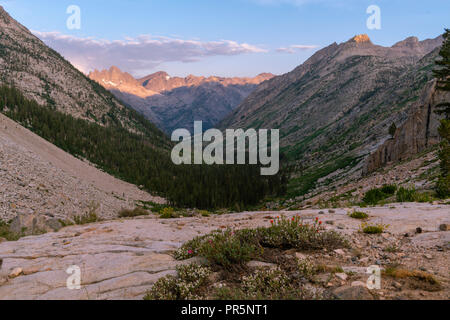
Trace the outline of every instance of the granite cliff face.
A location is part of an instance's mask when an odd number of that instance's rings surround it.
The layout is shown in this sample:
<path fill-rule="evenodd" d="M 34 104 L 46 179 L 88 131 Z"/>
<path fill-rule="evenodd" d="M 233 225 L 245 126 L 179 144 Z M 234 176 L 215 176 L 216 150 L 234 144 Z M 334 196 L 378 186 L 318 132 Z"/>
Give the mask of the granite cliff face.
<path fill-rule="evenodd" d="M 89 78 L 96 81 L 110 91 L 117 97 L 144 115 L 166 132 L 170 134 L 174 130 L 180 128 L 186 128 L 192 131 L 194 120 L 203 120 L 205 130 L 214 126 L 236 107 L 262 82 L 272 78 L 273 74 L 261 74 L 253 78 L 198 77 L 191 75 L 185 78 L 169 76 L 166 72 L 158 72 L 140 79 L 133 78 L 130 74 L 121 71 L 116 67 L 111 67 L 110 70 L 96 71 L 89 74 Z"/>
<path fill-rule="evenodd" d="M 438 130 L 440 117 L 435 112 L 435 106 L 440 103 L 446 101 L 450 101 L 450 94 L 435 90 L 435 81 L 431 81 L 428 85 L 424 93 L 415 107 L 416 111 L 412 113 L 400 128 L 398 128 L 394 136 L 381 145 L 377 150 L 368 157 L 366 166 L 365 173 L 370 173 L 392 162 L 402 161 L 425 150 L 434 145 L 438 144 L 440 140 Z"/>

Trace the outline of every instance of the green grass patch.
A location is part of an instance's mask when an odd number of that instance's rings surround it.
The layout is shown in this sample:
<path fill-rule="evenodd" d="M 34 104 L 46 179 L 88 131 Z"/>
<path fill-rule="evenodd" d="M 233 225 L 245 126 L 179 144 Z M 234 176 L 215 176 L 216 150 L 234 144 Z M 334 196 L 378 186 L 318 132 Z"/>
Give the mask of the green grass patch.
<path fill-rule="evenodd" d="M 19 234 L 11 232 L 10 229 L 10 223 L 0 220 L 0 238 L 3 238 L 7 240 L 8 241 L 16 241 L 20 239 L 23 235 L 24 234 Z"/>
<path fill-rule="evenodd" d="M 92 212 L 88 213 L 76 216 L 73 219 L 75 224 L 79 225 L 83 225 L 93 223 L 100 221 L 100 219 L 96 213 L 95 212 Z"/>
<path fill-rule="evenodd" d="M 357 219 L 366 219 L 368 218 L 368 214 L 364 212 L 359 211 L 355 211 L 348 215 L 352 218 Z"/>
<path fill-rule="evenodd" d="M 178 218 L 179 216 L 176 212 L 174 208 L 170 207 L 165 207 L 159 212 L 160 218 L 165 219 L 167 219 Z"/>
<path fill-rule="evenodd" d="M 230 229 L 222 232 L 218 232 L 204 243 L 199 249 L 199 255 L 205 258 L 212 263 L 226 269 L 231 270 L 234 265 L 243 265 L 258 255 L 258 247 L 253 243 L 249 241 L 246 241 L 240 237 L 235 235 Z"/>
<path fill-rule="evenodd" d="M 166 208 L 170 206 L 166 204 L 161 204 L 150 201 L 138 201 L 138 206 L 144 209 L 145 210 L 149 210 L 155 213 L 159 213 L 161 211 L 165 208 Z"/>
<path fill-rule="evenodd" d="M 407 188 L 401 187 L 397 192 L 396 196 L 397 202 L 414 202 L 416 198 L 416 192 L 415 188 Z"/>
<path fill-rule="evenodd" d="M 123 209 L 120 211 L 118 216 L 121 218 L 134 217 L 141 216 L 145 216 L 149 215 L 149 212 L 146 210 L 140 207 L 136 207 L 136 208 L 132 210 L 130 209 Z"/>
<path fill-rule="evenodd" d="M 379 202 L 388 198 L 394 195 L 397 189 L 397 186 L 393 185 L 384 185 L 383 187 L 379 188 L 373 188 L 366 192 L 363 198 L 363 202 L 368 205 L 375 205 L 379 203 Z"/>
<path fill-rule="evenodd" d="M 384 232 L 389 226 L 388 225 L 378 224 L 373 225 L 366 223 L 362 223 L 360 229 L 363 233 L 368 234 L 380 234 Z"/>

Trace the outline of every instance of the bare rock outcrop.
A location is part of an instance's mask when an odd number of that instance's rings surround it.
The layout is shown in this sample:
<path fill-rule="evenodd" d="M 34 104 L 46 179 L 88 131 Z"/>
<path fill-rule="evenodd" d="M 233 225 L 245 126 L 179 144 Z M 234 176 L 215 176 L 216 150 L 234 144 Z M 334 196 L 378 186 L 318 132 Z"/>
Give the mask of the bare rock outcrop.
<path fill-rule="evenodd" d="M 435 112 L 436 105 L 444 101 L 449 101 L 450 95 L 435 90 L 435 81 L 431 81 L 427 85 L 426 89 L 413 108 L 411 114 L 407 119 L 397 130 L 393 138 L 387 140 L 373 153 L 368 158 L 366 164 L 365 173 L 370 173 L 392 162 L 396 162 L 404 160 L 411 156 L 419 153 L 440 142 L 438 131 L 440 117 Z"/>
<path fill-rule="evenodd" d="M 185 242 L 199 235 L 203 235 L 222 227 L 239 228 L 250 228 L 270 226 L 269 216 L 283 215 L 288 219 L 297 216 L 310 223 L 319 213 L 319 209 L 283 212 L 251 212 L 205 217 L 194 217 L 178 219 L 156 219 L 150 216 L 131 220 L 106 221 L 83 226 L 72 226 L 64 228 L 58 232 L 23 238 L 18 241 L 0 243 L 0 300 L 14 299 L 63 300 L 85 299 L 96 300 L 121 299 L 141 299 L 159 278 L 176 274 L 176 266 L 180 264 L 202 263 L 202 259 L 176 261 L 171 254 Z M 442 290 L 437 292 L 427 292 L 425 296 L 417 296 L 421 290 L 416 290 L 410 298 L 431 299 L 448 299 L 448 264 L 449 252 L 447 248 L 450 231 L 439 231 L 438 226 L 444 223 L 449 224 L 448 209 L 441 205 L 421 204 L 404 204 L 395 208 L 383 207 L 361 209 L 369 214 L 371 223 L 381 223 L 390 225 L 387 231 L 381 235 L 365 235 L 358 232 L 361 222 L 349 217 L 346 209 L 337 209 L 320 215 L 323 222 L 334 221 L 335 225 L 325 223 L 325 228 L 346 234 L 359 253 L 344 249 L 329 252 L 307 253 L 313 259 L 327 259 L 327 265 L 340 265 L 348 275 L 331 281 L 334 294 L 340 299 L 371 299 L 363 287 L 355 288 L 358 281 L 366 283 L 368 266 L 378 263 L 385 265 L 401 261 L 405 268 L 426 268 L 442 280 Z M 79 266 L 81 285 L 80 289 L 71 290 L 66 286 L 70 275 L 67 271 L 71 266 Z M 406 287 L 402 292 L 390 288 L 390 283 L 386 277 L 382 280 L 382 290 L 390 300 L 399 295 L 410 294 Z M 398 249 L 394 252 L 385 252 L 384 248 L 394 247 Z M 423 233 L 415 235 L 414 230 L 421 226 Z M 404 233 L 411 233 L 411 237 L 404 237 Z"/>
<path fill-rule="evenodd" d="M 61 222 L 57 219 L 43 215 L 35 214 L 24 214 L 18 215 L 12 220 L 10 227 L 10 231 L 16 234 L 32 235 L 42 233 L 59 231 L 63 226 Z"/>

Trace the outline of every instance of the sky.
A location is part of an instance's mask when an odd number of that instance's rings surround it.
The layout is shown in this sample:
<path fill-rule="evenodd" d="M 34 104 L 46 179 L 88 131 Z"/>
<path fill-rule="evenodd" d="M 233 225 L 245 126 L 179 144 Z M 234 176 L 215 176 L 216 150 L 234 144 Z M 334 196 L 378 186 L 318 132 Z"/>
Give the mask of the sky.
<path fill-rule="evenodd" d="M 445 27 L 450 28 L 450 0 L 220 0 L 11 0 L 0 1 L 1 5 L 16 19 L 71 62 L 75 66 L 86 73 L 94 69 L 104 69 L 114 65 L 136 77 L 141 77 L 157 71 L 165 71 L 174 76 L 186 76 L 190 74 L 201 76 L 254 76 L 263 72 L 282 74 L 290 71 L 303 62 L 318 50 L 335 42 L 344 42 L 358 34 L 368 34 L 374 44 L 389 46 L 410 36 L 417 36 L 420 40 L 434 38 L 443 33 Z M 369 29 L 366 22 L 373 13 L 366 13 L 371 4 L 380 8 L 380 29 Z M 67 12 L 68 8 L 74 5 L 80 9 L 79 28 L 75 28 L 78 16 L 73 16 L 76 11 Z"/>

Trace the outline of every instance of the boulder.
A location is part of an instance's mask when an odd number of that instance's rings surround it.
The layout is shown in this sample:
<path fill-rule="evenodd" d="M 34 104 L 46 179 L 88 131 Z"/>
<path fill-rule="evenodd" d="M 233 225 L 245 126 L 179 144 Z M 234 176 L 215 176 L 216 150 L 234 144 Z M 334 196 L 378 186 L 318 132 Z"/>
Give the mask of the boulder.
<path fill-rule="evenodd" d="M 9 277 L 11 278 L 15 278 L 19 276 L 23 273 L 23 269 L 19 267 L 15 268 L 10 272 Z"/>
<path fill-rule="evenodd" d="M 307 256 L 299 252 L 297 252 L 296 251 L 295 256 L 298 260 L 304 260 L 308 258 Z"/>
<path fill-rule="evenodd" d="M 332 274 L 330 273 L 321 273 L 319 274 L 314 276 L 314 281 L 315 283 L 319 283 L 323 284 L 328 283 L 331 278 L 332 278 Z"/>
<path fill-rule="evenodd" d="M 43 215 L 33 214 L 20 214 L 13 219 L 10 225 L 10 232 L 18 234 L 22 234 L 27 236 L 49 232 L 55 232 L 59 230 L 63 227 L 61 223 L 58 219 L 48 217 Z"/>
<path fill-rule="evenodd" d="M 334 250 L 335 253 L 339 255 L 345 255 L 345 254 L 344 250 L 340 249 L 338 249 Z"/>
<path fill-rule="evenodd" d="M 370 293 L 365 287 L 361 286 L 345 286 L 337 288 L 333 292 L 333 293 L 337 299 L 342 300 L 373 300 L 373 296 Z"/>
<path fill-rule="evenodd" d="M 344 281 L 346 281 L 348 277 L 346 273 L 336 273 L 335 276 L 340 279 Z"/>

